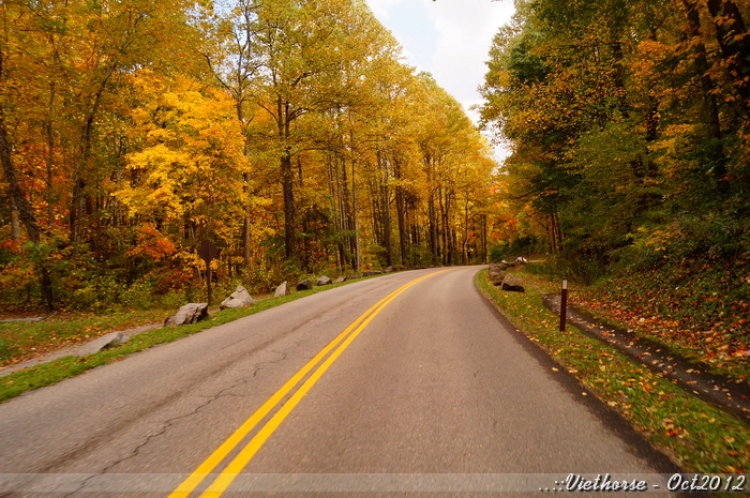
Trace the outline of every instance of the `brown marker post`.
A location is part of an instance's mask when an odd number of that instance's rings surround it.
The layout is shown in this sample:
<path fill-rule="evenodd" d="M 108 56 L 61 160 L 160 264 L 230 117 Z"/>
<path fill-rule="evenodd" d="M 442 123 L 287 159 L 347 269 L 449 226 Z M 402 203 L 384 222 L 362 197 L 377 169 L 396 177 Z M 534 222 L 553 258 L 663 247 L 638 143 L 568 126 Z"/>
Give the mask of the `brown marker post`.
<path fill-rule="evenodd" d="M 563 332 L 566 330 L 566 317 L 568 294 L 568 282 L 565 278 L 562 282 L 562 289 L 560 309 L 560 331 Z"/>

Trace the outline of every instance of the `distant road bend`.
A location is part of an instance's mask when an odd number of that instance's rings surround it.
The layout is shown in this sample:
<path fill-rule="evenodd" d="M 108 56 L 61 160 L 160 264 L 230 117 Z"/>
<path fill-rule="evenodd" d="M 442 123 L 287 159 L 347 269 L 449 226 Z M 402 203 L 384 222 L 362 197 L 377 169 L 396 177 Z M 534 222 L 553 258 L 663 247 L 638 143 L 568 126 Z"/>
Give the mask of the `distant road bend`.
<path fill-rule="evenodd" d="M 479 266 L 397 273 L 322 292 L 147 351 L 0 405 L 0 496 L 268 496 L 307 496 L 354 495 L 411 496 L 440 493 L 452 496 L 482 496 L 511 491 L 528 493 L 556 487 L 571 473 L 591 477 L 608 473 L 611 479 L 646 480 L 650 486 L 676 469 L 578 387 L 570 377 L 551 373 L 553 364 L 501 319 L 472 283 Z"/>

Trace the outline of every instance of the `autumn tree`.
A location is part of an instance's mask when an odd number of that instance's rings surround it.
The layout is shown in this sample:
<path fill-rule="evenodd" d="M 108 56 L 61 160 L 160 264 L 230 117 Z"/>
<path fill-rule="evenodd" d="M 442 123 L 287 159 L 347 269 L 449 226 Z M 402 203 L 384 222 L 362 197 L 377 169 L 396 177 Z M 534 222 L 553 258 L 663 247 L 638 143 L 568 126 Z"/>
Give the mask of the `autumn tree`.
<path fill-rule="evenodd" d="M 740 60 L 746 33 L 741 9 L 736 2 L 691 1 L 629 2 L 606 0 L 584 3 L 540 0 L 532 2 L 517 1 L 516 23 L 502 29 L 493 42 L 483 94 L 486 100 L 482 113 L 485 128 L 512 142 L 513 154 L 506 163 L 505 194 L 517 209 L 533 213 L 550 249 L 561 254 L 561 261 L 588 261 L 594 272 L 604 271 L 611 263 L 613 254 L 659 231 L 655 227 L 700 204 L 709 212 L 728 214 L 746 209 L 747 203 L 742 200 L 747 169 L 742 161 L 746 123 L 744 65 Z"/>

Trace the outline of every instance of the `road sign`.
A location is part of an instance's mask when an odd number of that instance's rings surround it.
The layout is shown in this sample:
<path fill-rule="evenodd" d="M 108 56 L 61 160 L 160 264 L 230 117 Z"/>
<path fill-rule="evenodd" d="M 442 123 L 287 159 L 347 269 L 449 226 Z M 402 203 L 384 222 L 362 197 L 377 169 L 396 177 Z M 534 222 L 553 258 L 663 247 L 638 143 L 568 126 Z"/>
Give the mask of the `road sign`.
<path fill-rule="evenodd" d="M 211 287 L 211 269 L 210 262 L 218 256 L 218 250 L 212 242 L 208 240 L 204 240 L 198 250 L 198 255 L 205 261 L 206 265 L 207 286 L 208 304 L 210 307 L 212 298 Z"/>
<path fill-rule="evenodd" d="M 207 265 L 214 259 L 218 256 L 218 252 L 216 246 L 212 242 L 208 240 L 204 240 L 198 250 L 198 255 L 205 261 Z"/>

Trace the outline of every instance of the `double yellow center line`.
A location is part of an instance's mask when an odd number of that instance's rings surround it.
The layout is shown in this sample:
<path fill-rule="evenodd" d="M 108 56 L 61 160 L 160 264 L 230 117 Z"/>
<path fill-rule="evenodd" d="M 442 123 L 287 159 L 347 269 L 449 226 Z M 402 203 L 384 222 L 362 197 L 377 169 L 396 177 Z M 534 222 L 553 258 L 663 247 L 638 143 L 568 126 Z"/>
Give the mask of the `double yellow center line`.
<path fill-rule="evenodd" d="M 408 288 L 425 279 L 448 270 L 441 270 L 416 279 L 399 288 L 381 300 L 369 309 L 342 332 L 301 369 L 246 421 L 186 479 L 168 498 L 187 498 L 201 483 L 246 437 L 300 382 L 311 371 L 333 350 L 326 360 L 322 363 L 232 460 L 229 464 L 200 496 L 200 498 L 219 497 L 229 486 L 283 421 L 332 364 L 370 322 L 376 316 L 391 302 Z"/>

